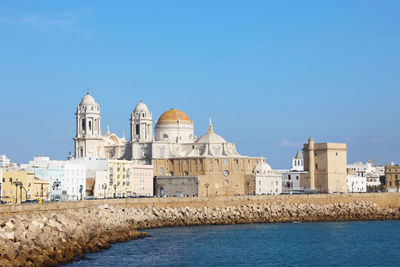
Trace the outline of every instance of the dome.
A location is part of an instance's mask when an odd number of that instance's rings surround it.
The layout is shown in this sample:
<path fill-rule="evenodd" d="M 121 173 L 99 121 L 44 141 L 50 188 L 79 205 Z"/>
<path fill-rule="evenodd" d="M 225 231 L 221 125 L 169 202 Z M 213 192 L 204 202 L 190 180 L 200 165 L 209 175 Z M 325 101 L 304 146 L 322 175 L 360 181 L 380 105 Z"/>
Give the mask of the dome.
<path fill-rule="evenodd" d="M 87 95 L 82 98 L 81 104 L 90 105 L 96 104 L 96 103 L 93 97 L 88 93 L 87 94 Z"/>
<path fill-rule="evenodd" d="M 134 111 L 136 112 L 137 111 L 144 111 L 148 112 L 149 111 L 147 105 L 142 102 L 142 100 L 140 100 L 140 101 L 136 106 Z"/>
<path fill-rule="evenodd" d="M 171 109 L 162 114 L 159 119 L 157 123 L 157 124 L 172 123 L 177 123 L 177 121 L 180 121 L 180 123 L 186 123 L 190 124 L 192 123 L 188 115 L 185 113 L 179 110 L 175 109 Z"/>
<path fill-rule="evenodd" d="M 220 144 L 227 143 L 225 139 L 218 135 L 214 133 L 212 124 L 210 119 L 210 124 L 208 128 L 208 132 L 199 138 L 197 142 L 198 143 L 205 144 L 203 143 L 216 144 Z"/>
<path fill-rule="evenodd" d="M 269 164 L 266 164 L 268 163 L 261 161 L 263 162 L 258 163 L 254 170 L 255 173 L 265 173 L 271 171 L 272 169 Z"/>

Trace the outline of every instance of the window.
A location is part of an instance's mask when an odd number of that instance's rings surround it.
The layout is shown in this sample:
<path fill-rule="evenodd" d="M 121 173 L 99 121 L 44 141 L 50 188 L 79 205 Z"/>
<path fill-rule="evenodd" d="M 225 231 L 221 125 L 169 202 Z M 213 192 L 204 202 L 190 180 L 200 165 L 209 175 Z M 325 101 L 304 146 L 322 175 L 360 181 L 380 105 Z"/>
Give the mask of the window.
<path fill-rule="evenodd" d="M 12 178 L 9 178 L 9 182 L 12 183 Z"/>
<path fill-rule="evenodd" d="M 288 180 L 291 180 L 291 175 L 288 175 Z"/>
<path fill-rule="evenodd" d="M 336 152 L 336 156 L 338 156 L 338 152 Z"/>
<path fill-rule="evenodd" d="M 189 174 L 188 171 L 185 171 L 184 174 L 186 176 L 190 175 Z"/>
<path fill-rule="evenodd" d="M 82 119 L 82 130 L 85 131 L 86 129 L 86 123 L 85 119 Z"/>
<path fill-rule="evenodd" d="M 2 178 L 3 184 L 5 182 L 5 178 Z"/>
<path fill-rule="evenodd" d="M 140 127 L 138 123 L 136 126 L 136 135 L 139 135 L 140 129 Z"/>
<path fill-rule="evenodd" d="M 163 138 L 166 139 L 168 139 L 168 135 L 167 134 L 163 134 Z"/>
<path fill-rule="evenodd" d="M 92 123 L 93 122 L 89 121 L 89 131 L 93 130 L 92 129 Z"/>
<path fill-rule="evenodd" d="M 318 169 L 318 164 L 315 164 L 315 169 Z"/>

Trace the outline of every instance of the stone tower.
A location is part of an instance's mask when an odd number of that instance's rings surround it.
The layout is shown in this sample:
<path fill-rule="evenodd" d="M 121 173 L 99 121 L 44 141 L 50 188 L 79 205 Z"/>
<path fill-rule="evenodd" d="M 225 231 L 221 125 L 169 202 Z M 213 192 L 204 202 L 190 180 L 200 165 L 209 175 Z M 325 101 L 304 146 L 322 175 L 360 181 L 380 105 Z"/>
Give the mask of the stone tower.
<path fill-rule="evenodd" d="M 96 158 L 100 156 L 101 150 L 99 145 L 102 139 L 101 130 L 101 119 L 100 106 L 88 92 L 83 98 L 78 106 L 75 114 L 76 116 L 76 135 L 74 139 L 75 147 L 75 158 Z"/>
<path fill-rule="evenodd" d="M 136 106 L 134 111 L 131 114 L 130 123 L 131 127 L 130 128 L 131 137 L 130 142 L 148 143 L 153 141 L 153 125 L 152 114 L 147 107 L 141 100 Z"/>

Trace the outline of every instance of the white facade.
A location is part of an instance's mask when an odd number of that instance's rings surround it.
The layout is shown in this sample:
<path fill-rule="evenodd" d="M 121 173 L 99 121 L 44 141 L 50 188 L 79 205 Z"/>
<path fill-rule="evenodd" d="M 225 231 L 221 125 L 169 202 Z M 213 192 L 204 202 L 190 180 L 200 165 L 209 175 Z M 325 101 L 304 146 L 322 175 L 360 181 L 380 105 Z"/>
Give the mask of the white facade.
<path fill-rule="evenodd" d="M 153 134 L 153 123 L 152 114 L 144 103 L 140 101 L 131 114 L 130 123 L 130 128 L 131 136 L 128 142 L 123 135 L 120 139 L 116 134 L 111 134 L 108 127 L 105 135 L 101 134 L 100 121 L 100 107 L 90 95 L 86 95 L 77 107 L 76 118 L 75 158 L 121 159 L 126 160 L 132 160 L 137 164 L 146 164 L 151 165 L 153 159 L 208 156 L 215 157 L 242 157 L 236 150 L 235 144 L 229 143 L 220 136 L 215 133 L 210 121 L 208 132 L 198 139 L 194 134 L 194 128 L 193 123 L 185 113 L 176 109 L 172 109 L 165 112 L 161 115 L 154 128 L 154 137 Z"/>
<path fill-rule="evenodd" d="M 21 165 L 21 168 L 34 172 L 36 177 L 42 180 L 49 181 L 50 191 L 50 197 L 57 194 L 63 194 L 68 196 L 68 200 L 78 200 L 85 197 L 86 193 L 86 168 L 84 165 L 68 161 L 59 161 L 51 160 L 47 157 L 35 157 L 33 161 L 31 161 L 27 164 Z"/>
<path fill-rule="evenodd" d="M 357 176 L 366 178 L 366 186 L 381 186 L 380 177 L 385 175 L 385 173 L 384 166 L 373 166 L 371 161 L 366 162 L 368 163 L 357 162 L 347 165 L 347 168 L 353 170 L 356 174 Z"/>
<path fill-rule="evenodd" d="M 291 171 L 303 171 L 304 169 L 304 160 L 300 150 L 298 150 L 296 156 L 292 158 L 292 166 Z"/>
<path fill-rule="evenodd" d="M 291 193 L 291 192 L 304 190 L 305 189 L 300 186 L 301 178 L 301 174 L 305 174 L 308 172 L 294 171 L 290 171 L 286 172 L 283 172 L 282 175 L 282 192 L 285 193 Z"/>
<path fill-rule="evenodd" d="M 0 155 L 0 167 L 6 167 L 12 164 L 11 163 L 11 162 L 9 158 L 5 155 Z"/>
<path fill-rule="evenodd" d="M 304 171 L 304 164 L 303 155 L 302 155 L 300 150 L 298 150 L 296 156 L 292 158 L 292 165 L 290 171 L 284 170 L 282 173 L 282 192 L 285 193 L 292 193 L 298 191 L 304 190 L 305 189 L 300 186 L 301 179 L 301 175 L 308 173 Z"/>
<path fill-rule="evenodd" d="M 254 171 L 255 175 L 255 195 L 277 195 L 282 193 L 282 175 L 275 171 L 271 169 L 271 168 L 268 164 L 264 162 L 260 162 L 256 167 Z"/>
<path fill-rule="evenodd" d="M 367 192 L 367 178 L 352 174 L 348 174 L 347 177 L 347 188 L 349 193 L 354 193 Z"/>

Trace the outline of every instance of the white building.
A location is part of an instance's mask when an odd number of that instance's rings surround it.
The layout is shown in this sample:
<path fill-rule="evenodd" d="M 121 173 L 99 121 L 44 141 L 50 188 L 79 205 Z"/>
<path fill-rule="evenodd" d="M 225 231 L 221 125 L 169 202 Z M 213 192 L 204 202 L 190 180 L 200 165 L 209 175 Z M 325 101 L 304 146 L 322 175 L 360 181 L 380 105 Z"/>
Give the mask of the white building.
<path fill-rule="evenodd" d="M 362 177 L 354 174 L 348 174 L 347 177 L 347 183 L 348 193 L 354 193 L 367 192 L 367 179 L 366 177 Z"/>
<path fill-rule="evenodd" d="M 0 155 L 0 169 L 2 169 L 4 171 L 16 171 L 20 169 L 16 163 L 11 163 L 11 160 L 5 155 Z"/>
<path fill-rule="evenodd" d="M 360 162 L 356 162 L 352 164 L 347 164 L 347 168 L 355 172 L 356 175 L 360 177 L 366 177 L 366 186 L 374 186 L 376 187 L 381 185 L 380 178 L 381 177 L 385 175 L 385 171 L 384 166 L 373 166 L 372 161 L 374 161 L 375 160 L 371 160 L 365 163 Z"/>
<path fill-rule="evenodd" d="M 0 155 L 0 167 L 6 167 L 12 164 L 11 163 L 11 162 L 9 158 L 5 155 Z"/>
<path fill-rule="evenodd" d="M 260 162 L 256 167 L 254 171 L 255 173 L 255 195 L 277 195 L 282 193 L 282 175 L 279 173 L 271 169 L 271 168 L 268 164 L 264 162 Z"/>
<path fill-rule="evenodd" d="M 282 176 L 282 192 L 284 193 L 288 193 L 299 192 L 305 189 L 301 187 L 301 175 L 304 174 L 308 173 L 304 171 L 304 163 L 302 154 L 300 150 L 298 150 L 296 156 L 292 158 L 292 166 L 290 170 L 291 171 L 283 171 Z"/>
<path fill-rule="evenodd" d="M 54 195 L 67 195 L 68 200 L 78 200 L 85 197 L 86 193 L 86 167 L 81 164 L 69 161 L 58 161 L 52 160 L 48 157 L 35 157 L 33 161 L 31 161 L 27 164 L 22 164 L 21 168 L 25 170 L 33 171 L 38 179 L 49 181 L 51 200 Z"/>

